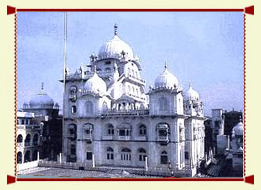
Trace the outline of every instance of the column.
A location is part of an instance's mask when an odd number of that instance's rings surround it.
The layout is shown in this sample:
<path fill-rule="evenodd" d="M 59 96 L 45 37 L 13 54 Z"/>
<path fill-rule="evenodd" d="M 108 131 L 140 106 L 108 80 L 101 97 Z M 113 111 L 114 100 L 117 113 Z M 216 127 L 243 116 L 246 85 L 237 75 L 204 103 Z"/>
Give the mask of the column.
<path fill-rule="evenodd" d="M 92 167 L 95 167 L 95 157 L 93 152 L 92 155 Z"/>

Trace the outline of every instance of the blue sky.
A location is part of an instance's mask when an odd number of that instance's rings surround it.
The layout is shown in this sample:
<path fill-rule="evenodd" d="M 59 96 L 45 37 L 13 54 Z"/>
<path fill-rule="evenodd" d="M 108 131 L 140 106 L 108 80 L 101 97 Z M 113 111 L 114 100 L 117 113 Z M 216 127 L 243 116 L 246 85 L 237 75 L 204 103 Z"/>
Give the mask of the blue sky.
<path fill-rule="evenodd" d="M 67 30 L 67 64 L 72 72 L 79 68 L 81 64 L 85 65 L 89 64 L 89 57 L 92 52 L 98 53 L 100 47 L 113 37 L 113 25 L 118 23 L 118 36 L 131 46 L 135 54 L 139 56 L 142 67 L 141 75 L 147 82 L 147 88 L 154 83 L 155 78 L 163 71 L 165 61 L 167 61 L 169 70 L 177 77 L 184 90 L 188 90 L 190 80 L 194 89 L 198 91 L 205 107 L 205 115 L 210 115 L 211 109 L 216 108 L 243 110 L 243 12 L 207 12 L 203 13 L 195 12 L 91 12 L 68 13 Z M 41 83 L 44 82 L 45 90 L 55 101 L 62 105 L 63 85 L 58 80 L 62 79 L 63 65 L 63 54 L 64 14 L 60 12 L 47 13 L 43 12 L 17 12 L 17 75 L 18 79 L 17 86 L 17 106 L 21 109 L 24 102 L 29 102 L 32 97 L 40 91 Z"/>

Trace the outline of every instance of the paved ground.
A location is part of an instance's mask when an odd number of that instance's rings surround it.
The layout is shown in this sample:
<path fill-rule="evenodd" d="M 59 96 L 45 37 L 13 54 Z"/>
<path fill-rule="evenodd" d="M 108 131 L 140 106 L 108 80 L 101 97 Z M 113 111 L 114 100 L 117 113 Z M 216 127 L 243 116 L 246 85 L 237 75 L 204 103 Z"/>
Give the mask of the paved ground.
<path fill-rule="evenodd" d="M 81 170 L 64 169 L 56 168 L 55 168 L 35 167 L 37 168 L 32 168 L 18 172 L 18 178 L 22 178 L 39 177 L 43 178 L 44 177 L 57 177 L 70 178 L 68 177 L 77 178 L 106 178 L 110 177 L 119 178 L 125 177 L 136 178 L 154 178 L 154 176 L 145 176 L 130 174 L 127 172 L 123 170 L 111 170 L 108 172 L 89 171 Z"/>

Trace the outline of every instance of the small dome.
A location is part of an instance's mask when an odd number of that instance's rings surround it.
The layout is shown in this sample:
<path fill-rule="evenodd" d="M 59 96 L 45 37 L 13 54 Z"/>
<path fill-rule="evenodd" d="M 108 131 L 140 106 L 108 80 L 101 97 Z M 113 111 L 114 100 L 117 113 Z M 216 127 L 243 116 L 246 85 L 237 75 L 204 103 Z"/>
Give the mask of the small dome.
<path fill-rule="evenodd" d="M 241 120 L 237 125 L 233 127 L 232 132 L 233 137 L 234 135 L 239 136 L 243 136 L 243 124 Z"/>
<path fill-rule="evenodd" d="M 195 91 L 192 87 L 190 83 L 189 89 L 186 93 L 185 95 L 185 99 L 188 100 L 198 100 L 199 99 L 199 95 L 197 91 Z"/>
<path fill-rule="evenodd" d="M 50 97 L 45 93 L 38 93 L 36 96 L 31 99 L 29 103 L 31 109 L 32 108 L 53 108 L 54 104 L 54 102 L 51 97 Z"/>
<path fill-rule="evenodd" d="M 174 86 L 178 87 L 178 81 L 177 79 L 173 74 L 169 72 L 166 65 L 165 64 L 165 69 L 156 79 L 154 84 L 155 88 L 165 87 L 168 88 L 173 88 Z"/>
<path fill-rule="evenodd" d="M 123 55 L 128 59 L 134 60 L 133 59 L 133 51 L 131 47 L 117 36 L 117 30 L 118 26 L 116 24 L 114 27 L 114 38 L 109 41 L 102 46 L 99 51 L 98 56 L 99 59 L 114 58 L 120 59 Z"/>
<path fill-rule="evenodd" d="M 103 79 L 98 76 L 96 72 L 95 71 L 94 75 L 87 80 L 84 86 L 84 90 L 88 92 L 92 92 L 97 93 L 105 94 L 107 89 L 106 84 L 103 80 Z"/>

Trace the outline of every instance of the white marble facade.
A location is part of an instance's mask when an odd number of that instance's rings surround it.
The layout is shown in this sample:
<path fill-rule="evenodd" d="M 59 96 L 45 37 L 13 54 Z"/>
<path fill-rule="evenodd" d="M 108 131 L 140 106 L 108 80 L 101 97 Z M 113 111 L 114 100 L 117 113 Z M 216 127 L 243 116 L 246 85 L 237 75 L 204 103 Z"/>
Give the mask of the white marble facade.
<path fill-rule="evenodd" d="M 69 162 L 82 162 L 97 166 L 125 166 L 137 168 L 144 168 L 147 164 L 149 170 L 160 168 L 174 172 L 178 172 L 194 170 L 204 156 L 204 123 L 203 105 L 198 93 L 190 86 L 187 92 L 184 93 L 182 88 L 176 77 L 168 70 L 167 65 L 155 80 L 154 86 L 150 87 L 148 92 L 145 92 L 145 82 L 140 74 L 141 68 L 141 64 L 138 57 L 134 55 L 132 48 L 119 37 L 117 33 L 117 27 L 115 24 L 115 30 L 113 39 L 105 43 L 100 49 L 97 55 L 93 53 L 90 57 L 90 64 L 86 66 L 82 66 L 74 73 L 70 73 L 68 68 L 66 68 L 65 84 L 64 116 L 65 120 L 63 131 L 63 151 L 64 161 Z"/>

